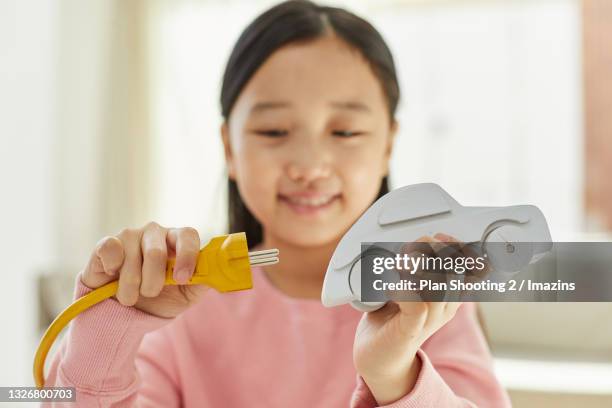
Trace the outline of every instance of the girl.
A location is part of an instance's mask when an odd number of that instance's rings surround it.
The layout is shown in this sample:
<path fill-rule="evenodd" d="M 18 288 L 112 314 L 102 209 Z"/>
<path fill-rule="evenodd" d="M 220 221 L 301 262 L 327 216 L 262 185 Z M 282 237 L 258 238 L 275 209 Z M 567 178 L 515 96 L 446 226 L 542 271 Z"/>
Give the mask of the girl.
<path fill-rule="evenodd" d="M 246 231 L 251 249 L 279 248 L 281 263 L 272 267 L 253 267 L 254 290 L 220 295 L 201 286 L 163 286 L 166 259 L 176 256 L 175 279 L 184 284 L 193 273 L 201 240 L 193 228 L 167 228 L 154 223 L 100 240 L 76 282 L 76 298 L 116 278 L 120 281 L 117 295 L 76 318 L 51 366 L 47 385 L 76 387 L 79 406 L 218 407 L 508 407 L 510 402 L 493 375 L 490 354 L 476 319 L 473 304 L 391 302 L 379 311 L 361 314 L 348 305 L 326 310 L 319 301 L 326 266 L 339 239 L 374 200 L 388 191 L 388 167 L 397 125 L 393 118 L 400 95 L 392 56 L 378 32 L 366 21 L 342 9 L 319 6 L 307 1 L 290 1 L 269 9 L 245 29 L 232 52 L 223 79 L 221 102 L 224 121 L 221 132 L 228 169 L 230 232 Z M 448 241 L 451 237 L 439 234 L 425 241 Z"/>

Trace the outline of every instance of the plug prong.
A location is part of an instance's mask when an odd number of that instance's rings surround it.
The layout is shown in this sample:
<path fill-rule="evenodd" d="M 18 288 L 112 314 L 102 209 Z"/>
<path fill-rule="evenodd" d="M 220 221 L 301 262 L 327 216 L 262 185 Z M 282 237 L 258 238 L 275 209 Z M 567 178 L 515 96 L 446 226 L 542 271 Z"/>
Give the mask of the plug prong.
<path fill-rule="evenodd" d="M 279 262 L 278 253 L 279 255 L 279 250 L 275 248 L 271 249 L 263 250 L 259 251 L 249 252 L 249 261 L 251 265 L 257 265 L 262 266 L 275 264 Z"/>
<path fill-rule="evenodd" d="M 249 251 L 249 256 L 250 258 L 262 256 L 267 255 L 271 255 L 275 256 L 278 255 L 279 251 L 278 249 L 274 248 L 270 249 L 263 250 L 250 252 Z"/>
<path fill-rule="evenodd" d="M 279 259 L 277 258 L 270 258 L 272 259 L 260 260 L 256 260 L 249 263 L 253 266 L 257 265 L 258 266 L 262 266 L 271 265 L 275 264 L 279 262 Z"/>

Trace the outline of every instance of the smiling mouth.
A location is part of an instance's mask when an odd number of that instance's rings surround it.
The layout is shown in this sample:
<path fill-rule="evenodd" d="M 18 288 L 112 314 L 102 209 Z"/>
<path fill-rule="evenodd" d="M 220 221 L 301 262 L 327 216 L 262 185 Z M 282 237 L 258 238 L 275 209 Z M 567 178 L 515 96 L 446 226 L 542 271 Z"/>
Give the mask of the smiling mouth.
<path fill-rule="evenodd" d="M 279 194 L 278 199 L 288 205 L 291 209 L 300 214 L 305 214 L 317 212 L 325 209 L 331 206 L 335 201 L 341 197 L 341 194 L 327 195 L 323 196 L 311 197 L 289 196 Z"/>

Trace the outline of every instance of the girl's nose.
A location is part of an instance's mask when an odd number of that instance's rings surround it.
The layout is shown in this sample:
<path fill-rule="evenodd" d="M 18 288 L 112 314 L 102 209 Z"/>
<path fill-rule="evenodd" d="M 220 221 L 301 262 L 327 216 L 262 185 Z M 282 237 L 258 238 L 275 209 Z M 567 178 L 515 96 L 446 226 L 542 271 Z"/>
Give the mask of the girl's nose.
<path fill-rule="evenodd" d="M 302 147 L 292 160 L 287 165 L 287 175 L 291 180 L 296 182 L 307 183 L 320 178 L 326 178 L 330 176 L 331 170 L 330 160 L 325 153 L 311 147 L 307 148 Z"/>
<path fill-rule="evenodd" d="M 327 178 L 330 174 L 330 170 L 329 166 L 321 162 L 315 162 L 307 163 L 303 161 L 299 162 L 293 162 L 288 165 L 287 173 L 291 181 L 307 183 L 320 178 Z"/>

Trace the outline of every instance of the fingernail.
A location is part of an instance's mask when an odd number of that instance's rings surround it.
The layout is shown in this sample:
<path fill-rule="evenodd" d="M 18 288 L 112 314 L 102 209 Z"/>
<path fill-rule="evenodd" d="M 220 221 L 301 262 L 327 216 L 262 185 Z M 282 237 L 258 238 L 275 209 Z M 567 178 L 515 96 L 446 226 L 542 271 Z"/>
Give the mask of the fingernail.
<path fill-rule="evenodd" d="M 187 269 L 179 269 L 174 271 L 174 278 L 177 283 L 184 284 L 188 283 L 188 281 L 190 277 L 190 271 Z"/>
<path fill-rule="evenodd" d="M 104 273 L 105 273 L 110 276 L 114 276 L 116 272 L 110 269 L 109 266 L 104 263 L 104 260 L 96 250 L 96 254 L 102 266 Z"/>

